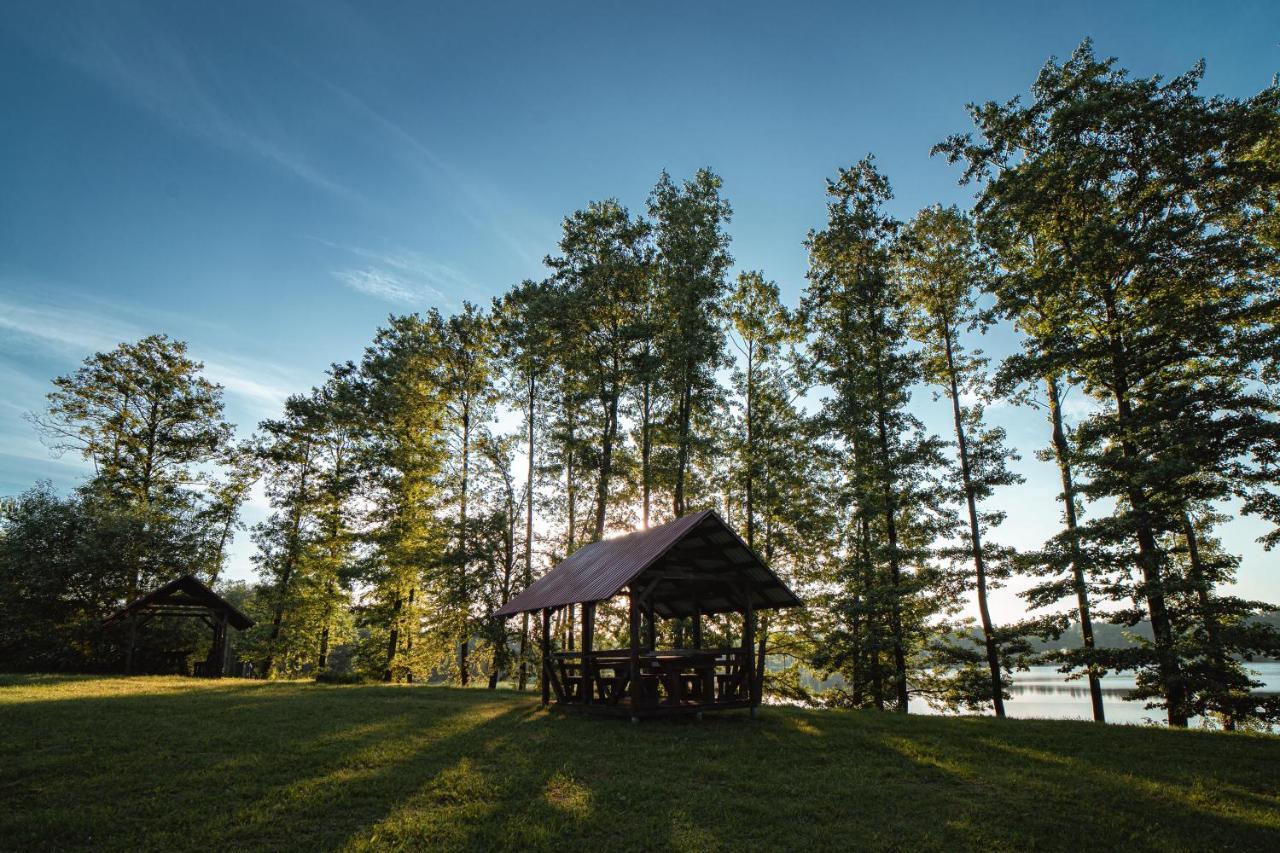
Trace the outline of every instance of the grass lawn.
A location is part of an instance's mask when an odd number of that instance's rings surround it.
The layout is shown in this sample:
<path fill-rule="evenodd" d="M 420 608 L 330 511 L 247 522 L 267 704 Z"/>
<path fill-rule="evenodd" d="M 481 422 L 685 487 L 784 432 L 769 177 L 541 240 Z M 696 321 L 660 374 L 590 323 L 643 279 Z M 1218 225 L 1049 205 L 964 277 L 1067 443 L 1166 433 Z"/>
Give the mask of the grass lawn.
<path fill-rule="evenodd" d="M 644 722 L 572 718 L 538 710 L 535 695 L 419 686 L 351 686 L 182 679 L 0 676 L 0 848 L 211 849 L 515 849 L 565 847 L 580 849 L 1039 849 L 1280 850 L 1280 738 L 1259 735 L 1182 732 L 1069 722 L 901 716 L 874 713 L 764 709 L 756 721 L 741 712 L 704 720 Z"/>

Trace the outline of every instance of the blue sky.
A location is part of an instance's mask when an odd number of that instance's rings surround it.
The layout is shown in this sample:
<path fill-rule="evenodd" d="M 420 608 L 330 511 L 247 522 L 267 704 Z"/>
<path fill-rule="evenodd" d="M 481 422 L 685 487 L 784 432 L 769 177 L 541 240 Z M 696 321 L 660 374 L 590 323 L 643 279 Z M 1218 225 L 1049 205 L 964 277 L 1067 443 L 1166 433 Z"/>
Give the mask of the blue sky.
<path fill-rule="evenodd" d="M 681 177 L 706 164 L 721 174 L 734 209 L 732 253 L 741 269 L 762 269 L 794 304 L 804 284 L 804 233 L 823 221 L 823 178 L 871 151 L 894 183 L 893 212 L 904 218 L 933 201 L 967 204 L 972 190 L 956 185 L 957 169 L 927 155 L 931 144 L 968 126 L 964 104 L 1023 93 L 1049 55 L 1067 56 L 1084 35 L 1137 74 L 1175 74 L 1205 58 L 1207 92 L 1246 96 L 1265 86 L 1280 65 L 1280 7 L 1273 2 L 1211 3 L 908 3 L 436 4 L 244 3 L 60 4 L 11 1 L 0 6 L 0 492 L 12 495 L 42 477 L 69 488 L 84 471 L 75 459 L 52 460 L 21 415 L 40 406 L 49 381 L 93 351 L 158 330 L 188 341 L 213 378 L 226 386 L 229 417 L 243 429 L 274 413 L 284 395 L 318 382 L 327 363 L 356 357 L 387 313 L 483 302 L 540 269 L 565 213 L 609 195 L 639 209 L 661 168 Z M 1033 411 L 993 410 L 1023 452 L 1027 483 L 1004 494 L 1006 542 L 1034 546 L 1057 527 L 1052 470 L 1031 455 L 1045 441 L 1042 423 Z M 1251 542 L 1262 529 L 1246 521 L 1229 526 L 1226 541 L 1245 557 L 1239 591 L 1280 601 L 1273 558 Z M 917 408 L 933 427 L 945 430 L 945 411 L 922 392 Z M 248 576 L 251 547 L 241 535 L 231 574 Z M 996 602 L 997 615 L 1014 616 L 1021 605 L 1006 590 Z M 999 354 L 1010 342 L 998 335 L 985 348 Z"/>

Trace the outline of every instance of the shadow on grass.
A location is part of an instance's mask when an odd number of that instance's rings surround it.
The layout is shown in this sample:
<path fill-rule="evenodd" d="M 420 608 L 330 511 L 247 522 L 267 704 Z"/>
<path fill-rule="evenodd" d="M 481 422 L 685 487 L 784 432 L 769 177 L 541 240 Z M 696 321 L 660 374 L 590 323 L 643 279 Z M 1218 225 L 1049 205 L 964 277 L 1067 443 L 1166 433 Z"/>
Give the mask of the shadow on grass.
<path fill-rule="evenodd" d="M 0 810 L 0 847 L 184 848 L 198 846 L 285 849 L 541 849 L 573 844 L 598 849 L 878 848 L 1015 850 L 1126 846 L 1136 849 L 1280 849 L 1276 777 L 1280 738 L 1174 732 L 1061 722 L 901 717 L 886 714 L 765 709 L 759 721 L 739 712 L 693 720 L 630 722 L 568 716 L 537 710 L 536 695 L 436 687 L 350 686 L 248 682 L 201 683 L 174 679 L 35 679 L 0 700 L 0 798 L 14 807 Z"/>
<path fill-rule="evenodd" d="M 1053 721 L 1001 721 L 988 718 L 900 720 L 879 715 L 873 722 L 860 715 L 860 721 L 873 723 L 844 748 L 864 752 L 863 766 L 899 767 L 886 781 L 909 795 L 901 799 L 912 813 L 942 818 L 943 834 L 926 827 L 906 827 L 901 841 L 917 846 L 1011 849 L 1078 846 L 1083 848 L 1275 850 L 1280 842 L 1280 791 L 1272 762 L 1280 757 L 1280 741 L 1272 737 L 1238 736 Z M 844 720 L 809 716 L 800 723 L 812 735 L 831 734 Z"/>

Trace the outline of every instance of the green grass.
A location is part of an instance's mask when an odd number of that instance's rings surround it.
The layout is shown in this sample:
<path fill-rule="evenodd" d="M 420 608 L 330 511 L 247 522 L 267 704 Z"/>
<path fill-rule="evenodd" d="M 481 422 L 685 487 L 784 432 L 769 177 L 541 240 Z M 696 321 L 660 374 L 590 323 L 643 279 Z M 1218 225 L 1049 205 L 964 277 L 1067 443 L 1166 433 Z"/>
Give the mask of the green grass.
<path fill-rule="evenodd" d="M 155 678 L 28 677 L 0 677 L 0 848 L 203 849 L 529 849 L 983 849 L 1280 849 L 1280 737 L 1175 731 L 1069 722 L 925 717 L 765 708 L 755 721 L 742 712 L 696 721 L 629 722 L 566 717 L 538 710 L 535 695 L 415 686 L 344 686 Z"/>

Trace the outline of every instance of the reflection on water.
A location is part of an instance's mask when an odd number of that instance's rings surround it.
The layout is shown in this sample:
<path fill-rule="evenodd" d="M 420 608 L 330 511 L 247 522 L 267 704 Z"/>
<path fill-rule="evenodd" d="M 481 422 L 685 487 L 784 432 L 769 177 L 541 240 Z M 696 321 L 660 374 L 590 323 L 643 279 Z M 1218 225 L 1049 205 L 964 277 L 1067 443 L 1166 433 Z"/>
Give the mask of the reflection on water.
<path fill-rule="evenodd" d="M 1041 681 L 1031 684 L 1025 684 L 1019 683 L 1011 692 L 1016 696 L 1027 694 L 1056 695 L 1065 695 L 1074 698 L 1088 697 L 1090 692 L 1088 687 L 1082 687 L 1075 684 L 1056 685 Z M 1104 696 L 1111 696 L 1122 697 L 1128 693 L 1128 688 L 1109 686 L 1104 684 L 1101 689 Z"/>
<path fill-rule="evenodd" d="M 1053 667 L 1039 666 L 1024 672 L 1015 673 L 1011 697 L 1005 704 L 1008 716 L 1024 718 L 1093 719 L 1087 682 L 1080 680 L 1070 681 Z M 1123 697 L 1135 687 L 1135 678 L 1131 673 L 1103 676 L 1104 712 L 1109 723 L 1162 723 L 1165 717 L 1161 709 L 1147 709 L 1144 702 L 1125 701 Z M 1256 680 L 1262 682 L 1257 692 L 1280 693 L 1280 662 L 1267 662 L 1248 665 Z"/>

